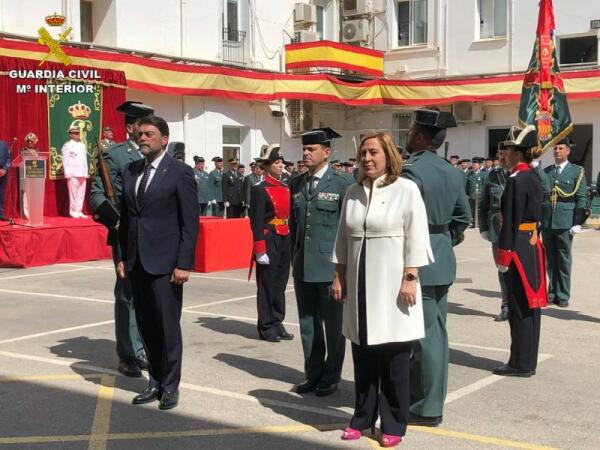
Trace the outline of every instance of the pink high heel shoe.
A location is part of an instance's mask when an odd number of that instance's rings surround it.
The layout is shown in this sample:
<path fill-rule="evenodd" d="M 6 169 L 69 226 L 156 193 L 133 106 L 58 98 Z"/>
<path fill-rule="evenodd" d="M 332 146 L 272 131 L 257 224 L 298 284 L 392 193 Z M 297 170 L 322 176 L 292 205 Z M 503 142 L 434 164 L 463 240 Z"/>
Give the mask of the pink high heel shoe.
<path fill-rule="evenodd" d="M 402 436 L 390 435 L 383 433 L 382 434 L 380 444 L 381 447 L 394 447 L 401 443 L 402 439 Z"/>
<path fill-rule="evenodd" d="M 355 429 L 350 427 L 347 427 L 344 431 L 341 437 L 342 440 L 357 440 L 361 438 L 362 436 L 362 430 Z M 374 425 L 370 427 L 371 435 L 375 435 L 375 425 Z"/>

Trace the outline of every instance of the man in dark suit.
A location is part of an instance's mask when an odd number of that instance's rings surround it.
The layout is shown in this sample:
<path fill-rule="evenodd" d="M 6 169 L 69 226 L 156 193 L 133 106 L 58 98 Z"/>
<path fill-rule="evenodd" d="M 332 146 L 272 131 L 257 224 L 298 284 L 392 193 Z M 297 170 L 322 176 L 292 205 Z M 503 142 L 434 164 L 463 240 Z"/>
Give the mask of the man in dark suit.
<path fill-rule="evenodd" d="M 243 175 L 238 174 L 238 161 L 234 158 L 228 159 L 229 171 L 223 175 L 222 181 L 223 199 L 224 205 L 226 209 L 226 218 L 238 218 L 242 216 L 243 208 Z"/>
<path fill-rule="evenodd" d="M 178 390 L 181 374 L 182 346 L 180 321 L 182 306 L 183 285 L 189 278 L 189 271 L 193 268 L 198 224 L 197 186 L 192 168 L 184 164 L 177 163 L 165 150 L 169 136 L 169 128 L 163 118 L 150 116 L 139 120 L 140 151 L 145 158 L 129 164 L 123 172 L 123 200 L 121 206 L 121 219 L 119 231 L 122 259 L 117 265 L 117 272 L 120 277 L 129 277 L 133 288 L 136 317 L 149 359 L 149 386 L 133 399 L 133 404 L 144 404 L 160 399 L 159 409 L 173 409 L 178 403 Z"/>
<path fill-rule="evenodd" d="M 5 192 L 7 181 L 8 175 L 8 171 L 10 167 L 11 163 L 11 157 L 8 145 L 4 141 L 0 141 L 0 220 L 7 220 L 4 214 L 4 210 Z"/>

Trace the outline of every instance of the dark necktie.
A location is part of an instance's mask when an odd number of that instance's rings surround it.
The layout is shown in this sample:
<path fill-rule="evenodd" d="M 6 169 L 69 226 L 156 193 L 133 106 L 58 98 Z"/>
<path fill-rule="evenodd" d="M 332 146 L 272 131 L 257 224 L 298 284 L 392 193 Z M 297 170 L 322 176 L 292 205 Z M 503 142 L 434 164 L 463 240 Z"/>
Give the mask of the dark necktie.
<path fill-rule="evenodd" d="M 152 164 L 145 165 L 146 166 L 138 188 L 136 196 L 138 205 L 141 205 L 143 201 L 150 174 L 152 169 Z"/>
<path fill-rule="evenodd" d="M 312 195 L 313 194 L 319 179 L 319 178 L 315 176 L 311 176 L 310 178 L 309 176 L 309 187 L 308 191 L 309 195 Z"/>

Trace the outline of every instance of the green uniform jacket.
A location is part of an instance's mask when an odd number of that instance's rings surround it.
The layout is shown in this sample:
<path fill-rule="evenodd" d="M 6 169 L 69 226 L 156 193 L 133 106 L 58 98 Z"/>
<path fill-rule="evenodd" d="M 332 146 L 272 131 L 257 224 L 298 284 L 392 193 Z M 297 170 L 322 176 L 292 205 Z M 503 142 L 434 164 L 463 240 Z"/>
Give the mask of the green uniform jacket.
<path fill-rule="evenodd" d="M 216 169 L 215 169 L 209 173 L 209 192 L 210 200 L 215 200 L 218 202 L 223 202 L 222 187 L 222 181 L 223 173 Z"/>
<path fill-rule="evenodd" d="M 477 192 L 479 199 L 481 199 L 484 183 L 487 177 L 488 173 L 483 170 L 479 170 L 478 172 L 470 171 L 466 177 L 466 181 L 465 190 L 467 195 L 470 200 L 475 200 Z"/>
<path fill-rule="evenodd" d="M 500 209 L 501 199 L 508 176 L 504 169 L 498 168 L 490 172 L 485 181 L 479 207 L 480 232 L 488 232 L 491 243 L 496 244 L 498 240 L 501 226 L 501 216 Z"/>
<path fill-rule="evenodd" d="M 420 282 L 422 286 L 434 286 L 449 285 L 454 282 L 456 275 L 456 263 L 453 246 L 459 243 L 465 230 L 471 222 L 471 212 L 465 192 L 461 174 L 447 161 L 432 151 L 424 151 L 411 155 L 404 166 L 403 176 L 415 182 L 421 191 L 426 208 L 429 225 L 448 225 L 450 233 L 440 234 L 430 234 L 430 241 L 435 260 L 433 264 L 420 268 L 419 273 Z"/>
<path fill-rule="evenodd" d="M 195 179 L 197 183 L 198 204 L 206 204 L 211 200 L 210 196 L 209 187 L 209 175 L 207 171 L 203 170 L 201 171 L 194 167 L 194 173 Z"/>
<path fill-rule="evenodd" d="M 307 189 L 309 172 L 305 173 L 292 179 L 290 188 L 291 196 L 291 209 L 289 222 L 292 248 L 293 277 L 301 281 L 308 282 L 332 282 L 334 266 L 330 260 L 333 251 L 343 200 L 347 187 L 351 184 L 347 178 L 335 172 L 329 167 L 310 197 Z"/>
<path fill-rule="evenodd" d="M 575 225 L 579 225 L 583 223 L 584 219 L 584 211 L 586 204 L 587 183 L 583 172 L 583 168 L 574 164 L 568 163 L 557 178 L 554 164 L 543 169 L 542 181 L 546 195 L 546 199 L 543 206 L 543 210 L 542 229 L 568 229 Z M 563 191 L 568 194 L 575 192 L 574 196 L 566 198 L 562 202 L 560 193 L 554 208 L 552 208 L 551 198 L 554 186 L 558 186 Z M 581 175 L 581 180 L 577 189 L 577 183 Z"/>
<path fill-rule="evenodd" d="M 103 153 L 103 157 L 108 167 L 109 172 L 116 198 L 121 202 L 122 198 L 122 172 L 129 163 L 142 159 L 140 152 L 134 146 L 130 140 L 117 144 L 111 147 Z M 104 188 L 100 174 L 96 173 L 91 185 L 90 204 L 93 212 L 99 206 L 107 200 Z M 120 248 L 118 244 L 118 233 L 114 230 L 109 230 L 107 239 L 107 243 L 112 246 L 120 255 Z M 118 260 L 120 259 L 119 255 L 116 255 Z"/>

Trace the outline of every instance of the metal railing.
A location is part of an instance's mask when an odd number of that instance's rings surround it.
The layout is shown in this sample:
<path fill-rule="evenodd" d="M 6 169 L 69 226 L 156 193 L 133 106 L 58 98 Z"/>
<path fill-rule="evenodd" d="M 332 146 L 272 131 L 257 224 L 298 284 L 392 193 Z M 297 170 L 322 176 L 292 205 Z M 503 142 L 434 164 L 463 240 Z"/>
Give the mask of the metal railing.
<path fill-rule="evenodd" d="M 246 32 L 230 28 L 223 28 L 223 62 L 241 65 L 246 65 L 249 63 L 248 58 L 248 53 L 246 47 Z"/>

